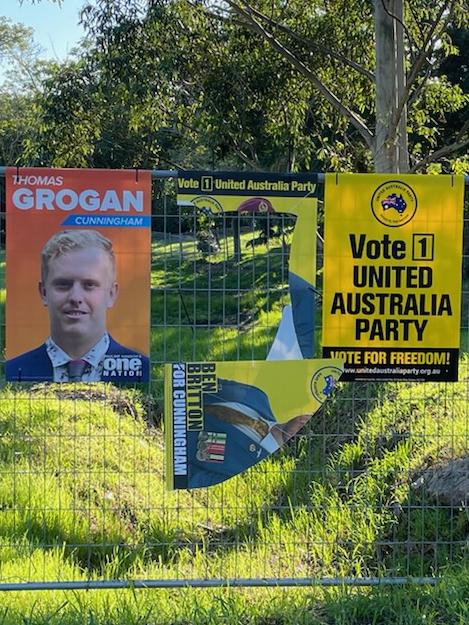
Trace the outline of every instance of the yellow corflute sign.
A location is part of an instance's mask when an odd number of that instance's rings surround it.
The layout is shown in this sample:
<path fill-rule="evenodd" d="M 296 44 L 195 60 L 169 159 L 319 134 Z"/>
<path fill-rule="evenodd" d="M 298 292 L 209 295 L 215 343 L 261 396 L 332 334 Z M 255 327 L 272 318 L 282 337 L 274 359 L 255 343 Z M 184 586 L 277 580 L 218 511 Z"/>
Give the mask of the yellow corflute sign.
<path fill-rule="evenodd" d="M 236 214 L 240 217 L 259 215 L 267 218 L 284 213 L 296 216 L 296 220 L 289 258 L 289 288 L 291 304 L 292 327 L 288 341 L 297 346 L 297 358 L 311 358 L 314 353 L 314 329 L 316 285 L 316 237 L 317 215 L 317 175 L 304 173 L 284 174 L 239 172 L 180 171 L 178 175 L 178 205 L 188 204 L 206 213 L 214 215 L 225 212 Z M 291 344 L 286 351 L 293 349 Z"/>
<path fill-rule="evenodd" d="M 343 379 L 371 379 L 376 378 L 441 380 L 452 381 L 457 379 L 460 324 L 462 242 L 464 176 L 437 176 L 382 174 L 328 174 L 326 178 L 323 323 L 323 355 L 344 359 L 346 363 Z"/>
<path fill-rule="evenodd" d="M 165 365 L 165 404 L 166 476 L 168 489 L 183 489 L 205 487 L 219 483 L 244 471 L 273 454 L 299 432 L 333 392 L 343 370 L 343 361 L 328 359 L 312 359 L 293 361 L 242 361 L 174 363 Z"/>

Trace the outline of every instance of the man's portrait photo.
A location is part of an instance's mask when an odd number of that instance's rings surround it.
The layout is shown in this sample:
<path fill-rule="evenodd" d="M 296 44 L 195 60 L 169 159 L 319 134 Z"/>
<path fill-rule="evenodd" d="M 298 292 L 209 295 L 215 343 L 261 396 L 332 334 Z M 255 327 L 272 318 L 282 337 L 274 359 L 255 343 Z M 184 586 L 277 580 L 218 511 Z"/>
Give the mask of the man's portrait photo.
<path fill-rule="evenodd" d="M 151 172 L 134 170 L 47 168 L 27 168 L 9 167 L 5 174 L 6 236 L 6 328 L 4 362 L 7 381 L 16 382 L 87 382 L 108 381 L 124 385 L 149 382 L 151 273 Z"/>
<path fill-rule="evenodd" d="M 123 383 L 135 383 L 149 381 L 149 358 L 133 348 L 119 344 L 108 331 L 107 324 L 108 313 L 114 306 L 119 294 L 119 284 L 116 271 L 116 261 L 112 241 L 94 229 L 71 229 L 57 232 L 48 239 L 42 249 L 40 257 L 40 279 L 38 285 L 38 295 L 48 314 L 50 334 L 41 345 L 6 361 L 6 378 L 10 381 L 49 381 L 60 382 L 83 381 L 107 381 Z"/>

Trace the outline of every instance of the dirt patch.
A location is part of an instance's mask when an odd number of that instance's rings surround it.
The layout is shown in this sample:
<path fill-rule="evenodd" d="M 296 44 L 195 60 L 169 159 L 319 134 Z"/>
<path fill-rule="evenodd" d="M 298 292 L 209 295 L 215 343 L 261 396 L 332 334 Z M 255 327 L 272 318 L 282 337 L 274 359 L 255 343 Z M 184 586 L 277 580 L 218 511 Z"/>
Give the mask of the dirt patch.
<path fill-rule="evenodd" d="M 117 413 L 123 415 L 129 415 L 135 418 L 138 416 L 138 408 L 136 405 L 136 399 L 132 393 L 109 385 L 102 389 L 95 385 L 59 384 L 55 385 L 37 384 L 31 387 L 31 391 L 36 395 L 51 395 L 58 399 L 100 402 L 110 406 Z"/>
<path fill-rule="evenodd" d="M 452 459 L 442 464 L 425 469 L 420 475 L 412 484 L 413 488 L 424 492 L 441 503 L 449 505 L 469 507 L 469 456 L 460 458 Z"/>

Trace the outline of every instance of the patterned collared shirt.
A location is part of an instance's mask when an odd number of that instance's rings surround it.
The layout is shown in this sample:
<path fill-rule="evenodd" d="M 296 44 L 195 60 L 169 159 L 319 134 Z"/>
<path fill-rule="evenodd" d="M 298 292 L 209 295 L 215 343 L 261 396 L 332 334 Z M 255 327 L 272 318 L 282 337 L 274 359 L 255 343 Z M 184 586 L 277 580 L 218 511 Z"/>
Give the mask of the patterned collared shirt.
<path fill-rule="evenodd" d="M 100 381 L 103 368 L 103 361 L 110 344 L 109 334 L 105 333 L 102 338 L 81 358 L 87 363 L 81 380 L 87 382 Z M 68 362 L 73 359 L 65 352 L 49 337 L 46 342 L 46 349 L 53 367 L 53 382 L 69 382 L 69 377 L 67 367 Z"/>

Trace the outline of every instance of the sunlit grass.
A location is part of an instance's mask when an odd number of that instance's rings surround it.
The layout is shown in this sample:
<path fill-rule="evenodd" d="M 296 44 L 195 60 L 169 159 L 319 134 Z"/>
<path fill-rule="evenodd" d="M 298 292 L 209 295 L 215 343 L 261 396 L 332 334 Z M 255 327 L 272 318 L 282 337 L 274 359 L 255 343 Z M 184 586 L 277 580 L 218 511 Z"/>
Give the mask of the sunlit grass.
<path fill-rule="evenodd" d="M 273 340 L 286 296 L 285 262 L 275 247 L 259 246 L 250 250 L 244 237 L 241 263 L 232 259 L 232 248 L 204 259 L 192 240 L 154 242 L 152 330 L 152 395 L 158 401 L 148 409 L 144 393 L 119 391 L 120 405 L 111 388 L 100 384 L 101 397 L 90 401 L 85 389 L 76 396 L 58 397 L 55 385 L 37 390 L 6 388 L 0 392 L 0 582 L 44 580 L 307 577 L 424 576 L 445 573 L 450 576 L 438 588 L 364 591 L 288 590 L 288 594 L 264 590 L 220 591 L 53 592 L 8 594 L 0 610 L 0 623 L 114 623 L 272 623 L 351 624 L 376 623 L 464 623 L 469 619 L 466 539 L 469 528 L 466 506 L 444 505 L 418 484 L 428 466 L 444 466 L 450 459 L 466 456 L 469 430 L 467 403 L 467 359 L 461 361 L 461 382 L 454 384 L 432 383 L 340 384 L 335 395 L 286 449 L 243 474 L 208 490 L 166 492 L 161 418 L 164 361 L 264 359 Z"/>
<path fill-rule="evenodd" d="M 289 448 L 240 476 L 213 488 L 167 493 L 164 484 L 163 434 L 146 412 L 141 394 L 129 395 L 132 411 L 117 408 L 109 387 L 104 387 L 100 401 L 89 401 L 85 390 L 75 398 L 57 397 L 57 387 L 52 386 L 34 391 L 4 389 L 0 400 L 0 534 L 4 548 L 0 555 L 1 566 L 8 565 L 19 556 L 17 546 L 47 555 L 51 549 L 61 550 L 65 571 L 77 567 L 87 575 L 130 577 L 141 575 L 161 577 L 363 576 L 390 572 L 431 574 L 435 566 L 452 563 L 447 550 L 425 554 L 417 549 L 411 558 L 400 546 L 399 536 L 419 544 L 439 536 L 455 543 L 462 540 L 468 524 L 463 510 L 457 523 L 454 510 L 440 509 L 435 517 L 429 501 L 425 507 L 418 502 L 421 494 L 410 491 L 410 482 L 430 457 L 441 461 L 465 453 L 468 436 L 464 380 L 456 385 L 388 383 L 381 396 L 362 402 L 363 410 L 353 424 L 345 411 L 351 386 L 343 383 L 325 415 L 314 417 L 308 435 L 298 437 Z M 340 422 L 344 430 L 342 443 L 331 437 Z M 454 547 L 452 557 L 455 562 L 464 555 Z M 388 546 L 385 554 L 376 546 L 384 540 Z M 331 417 L 327 424 L 320 421 L 327 416 Z"/>

